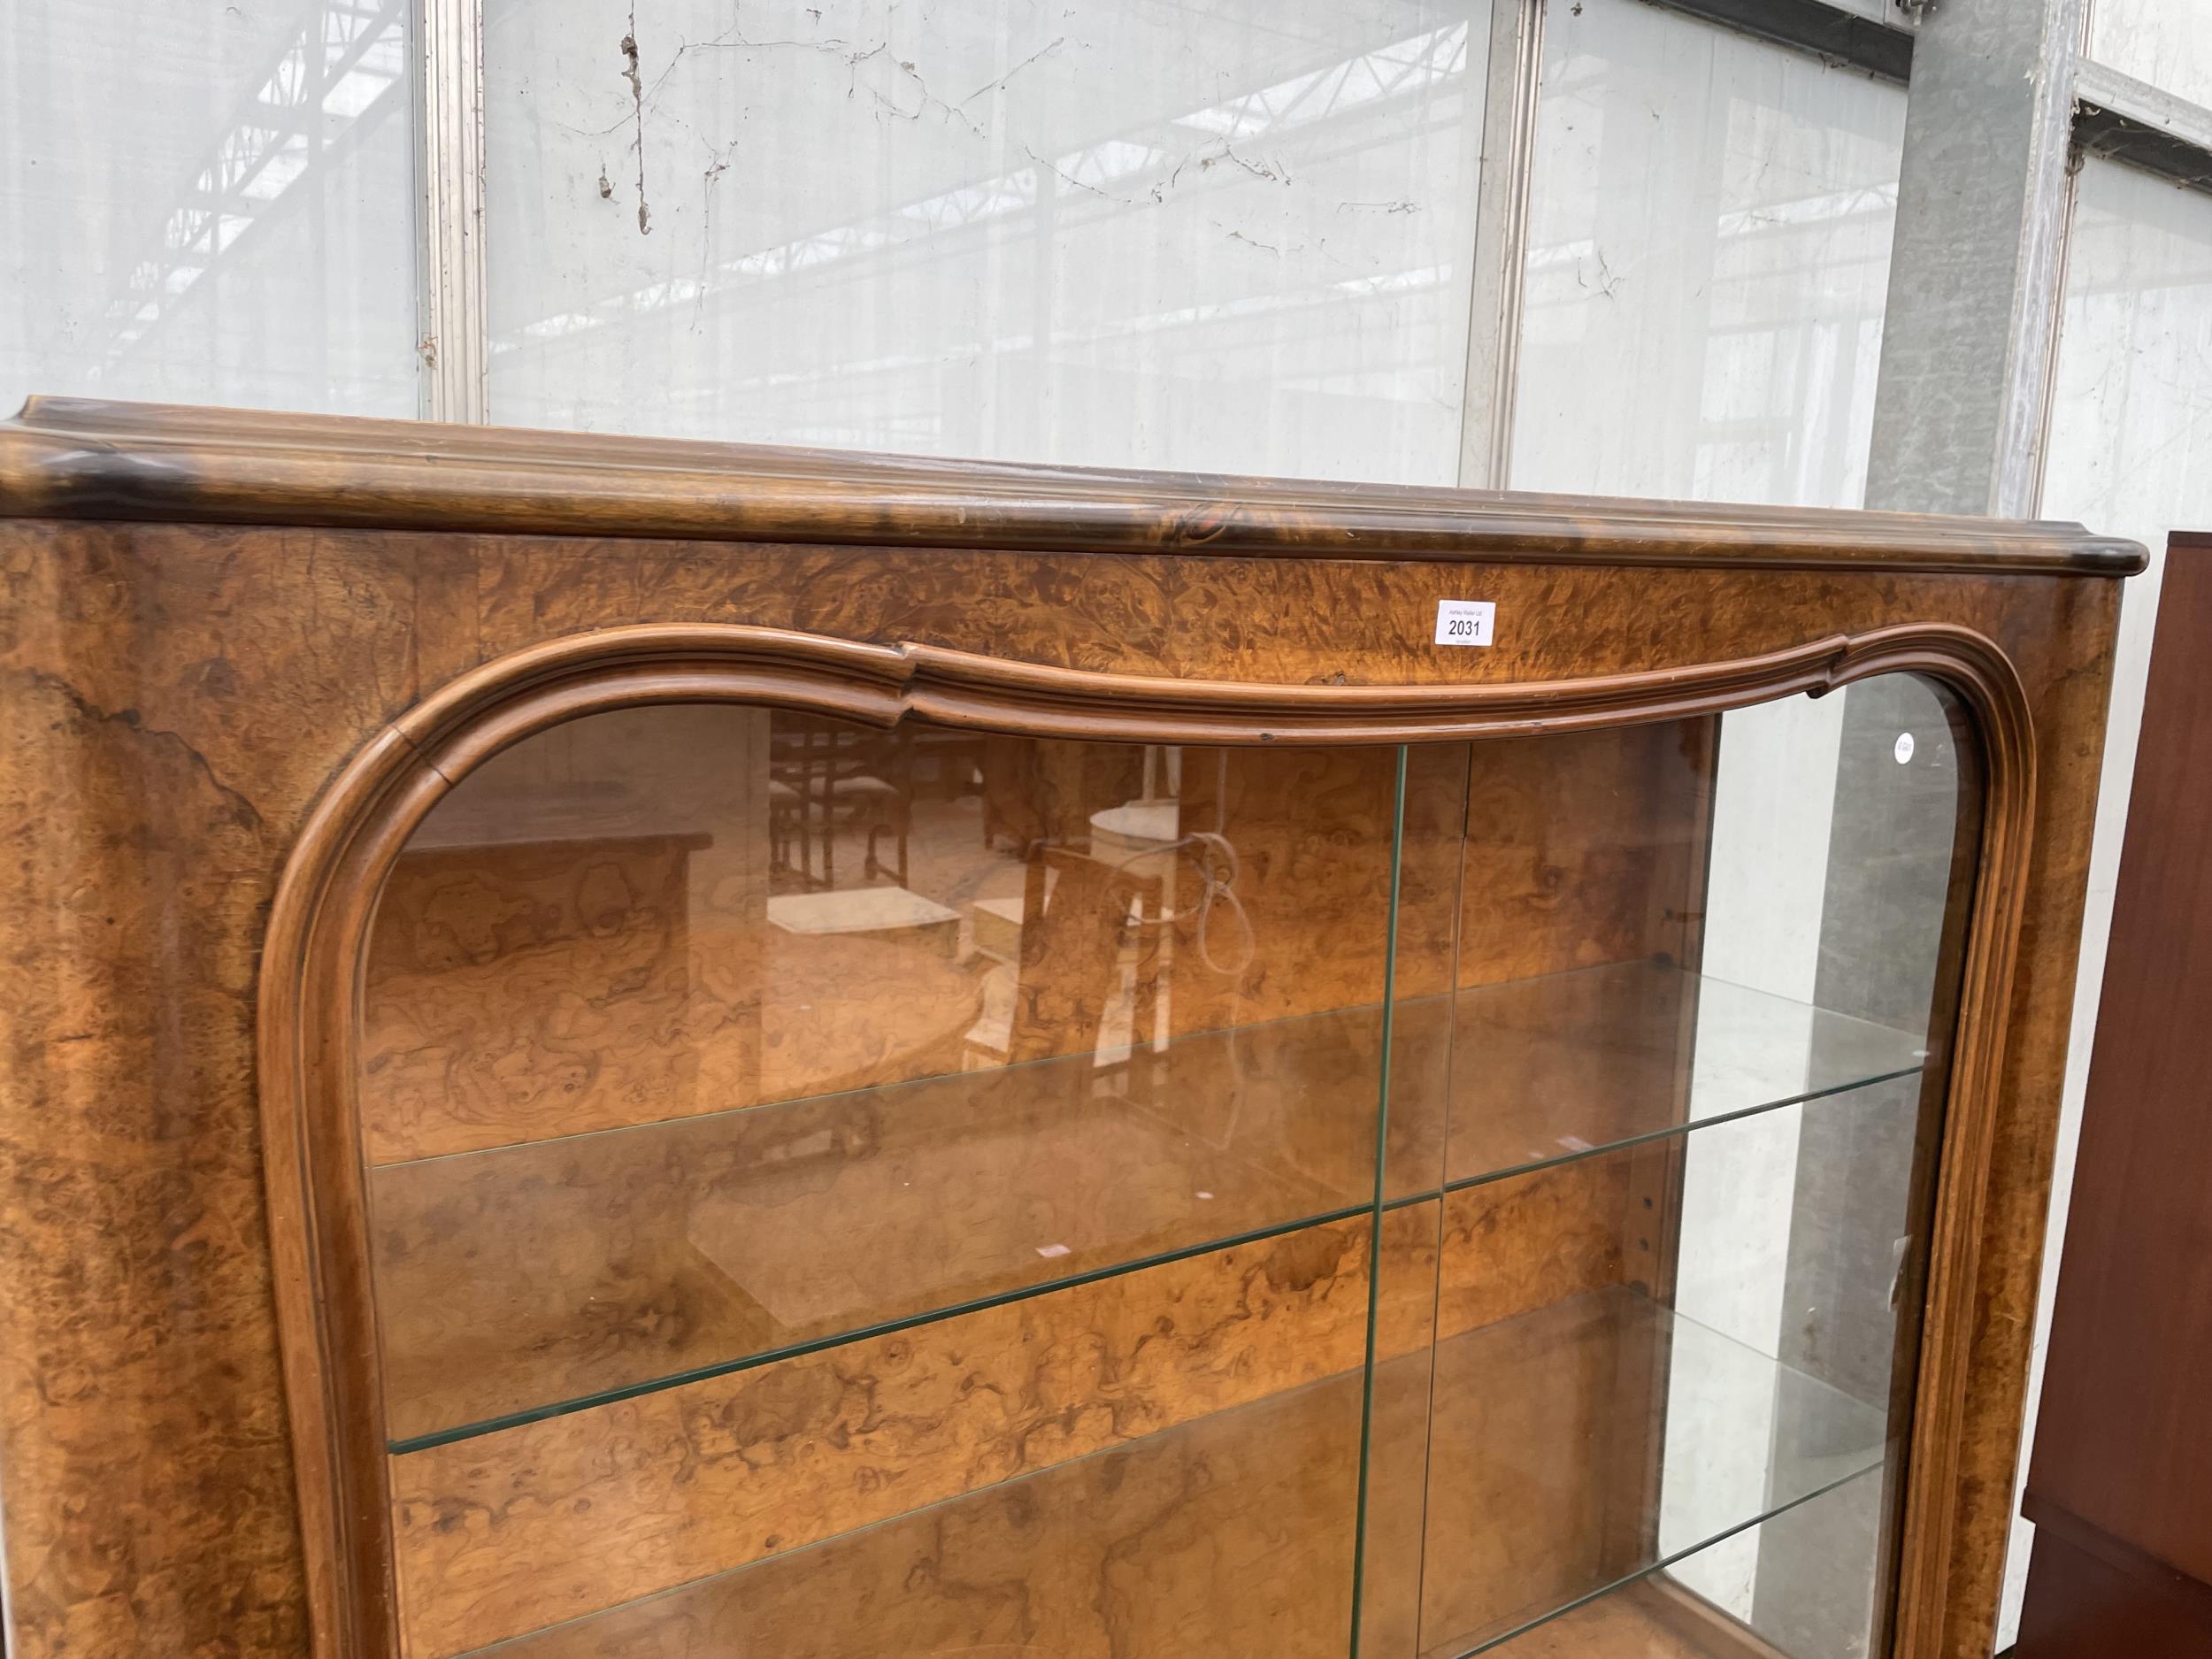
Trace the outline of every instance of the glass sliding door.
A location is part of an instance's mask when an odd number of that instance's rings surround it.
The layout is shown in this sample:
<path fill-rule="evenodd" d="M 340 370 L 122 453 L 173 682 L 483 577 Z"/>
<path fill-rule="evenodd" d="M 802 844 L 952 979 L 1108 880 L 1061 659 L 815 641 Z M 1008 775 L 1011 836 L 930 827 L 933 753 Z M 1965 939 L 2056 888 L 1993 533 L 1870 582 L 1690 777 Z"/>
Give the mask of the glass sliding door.
<path fill-rule="evenodd" d="M 526 739 L 467 776 L 419 828 L 381 893 L 360 988 L 359 1082 L 403 1623 L 416 1657 L 941 1654 L 1458 1655 L 1600 1629 L 1752 1633 L 1800 1659 L 1876 1651 L 1886 1605 L 1935 1141 L 1978 802 L 1970 733 L 1932 684 L 1893 677 L 1819 704 L 1834 731 L 1818 764 L 1766 765 L 1772 731 L 1801 729 L 1805 704 L 1526 738 L 1344 748 L 1079 742 L 908 723 L 890 731 L 778 708 L 672 705 L 592 714 Z"/>

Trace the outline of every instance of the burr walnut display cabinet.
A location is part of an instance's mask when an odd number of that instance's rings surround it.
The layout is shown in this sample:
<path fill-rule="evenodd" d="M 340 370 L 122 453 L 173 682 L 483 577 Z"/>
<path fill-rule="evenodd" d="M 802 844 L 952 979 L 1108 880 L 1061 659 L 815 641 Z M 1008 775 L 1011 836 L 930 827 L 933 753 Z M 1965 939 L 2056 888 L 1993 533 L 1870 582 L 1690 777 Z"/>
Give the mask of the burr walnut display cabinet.
<path fill-rule="evenodd" d="M 854 1659 L 948 1654 L 1088 1659 L 1980 1655 L 1994 1612 L 2117 602 L 2140 549 L 2060 526 L 1052 469 L 41 400 L 0 433 L 7 831 L 0 1461 L 13 1637 L 20 1655 L 349 1659 Z"/>

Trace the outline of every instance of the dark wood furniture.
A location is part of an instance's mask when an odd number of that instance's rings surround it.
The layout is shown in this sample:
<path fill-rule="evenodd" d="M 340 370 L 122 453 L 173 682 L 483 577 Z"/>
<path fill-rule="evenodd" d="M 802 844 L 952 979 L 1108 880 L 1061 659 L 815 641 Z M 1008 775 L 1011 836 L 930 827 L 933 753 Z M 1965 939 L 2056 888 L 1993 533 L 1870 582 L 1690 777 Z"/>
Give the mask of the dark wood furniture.
<path fill-rule="evenodd" d="M 2208 1099 L 2202 1035 L 2212 1025 L 2212 870 L 2203 827 L 2212 809 L 2212 536 L 2175 534 L 2165 567 L 2037 1432 L 2023 1510 L 2037 1525 L 2018 1650 L 2021 1659 L 2067 1659 L 2123 1653 L 2146 1659 L 2190 1659 L 2212 1653 L 2212 1099 Z"/>
<path fill-rule="evenodd" d="M 1980 1654 L 1993 1618 L 2120 584 L 2141 550 L 2063 526 L 1045 469 L 39 400 L 0 435 L 0 634 L 5 651 L 7 1110 L 0 1125 L 0 1452 L 15 1633 L 24 1653 L 362 1656 L 926 1653 L 1414 1654 L 1518 1629 L 1508 1655 L 1787 1652 L 1668 1571 L 1686 1432 L 1688 1154 L 1712 1119 L 1789 1111 L 1835 1145 L 1801 1171 L 1870 1169 L 1816 1098 L 1840 1087 L 1896 1115 L 1878 1186 L 1903 1237 L 1854 1222 L 1852 1325 L 1878 1333 L 1869 1374 L 1752 1353 L 1792 1493 L 1754 1511 L 1778 1551 L 1827 1483 L 1867 1479 L 1864 1630 L 1909 1659 Z M 1924 902 L 1863 917 L 1875 939 L 1849 1018 L 1799 1006 L 1791 1080 L 1720 1098 L 1705 1056 L 1736 992 L 1700 975 L 1735 711 L 1850 687 L 1824 824 L 1915 872 Z M 899 798 L 902 856 L 798 869 L 770 757 L 809 729 L 962 735 L 979 783 Z M 1915 1007 L 1884 1008 L 1888 935 L 1926 947 Z M 1487 648 L 1437 645 L 1440 603 L 1494 602 Z M 1864 1182 L 1818 1197 L 1848 1221 Z"/>

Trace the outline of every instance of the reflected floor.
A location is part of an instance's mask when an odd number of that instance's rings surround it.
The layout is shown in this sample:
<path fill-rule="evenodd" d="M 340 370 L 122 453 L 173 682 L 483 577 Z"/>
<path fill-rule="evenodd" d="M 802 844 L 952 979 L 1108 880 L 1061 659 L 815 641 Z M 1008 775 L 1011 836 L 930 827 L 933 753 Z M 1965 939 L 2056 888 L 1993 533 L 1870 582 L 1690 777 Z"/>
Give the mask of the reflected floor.
<path fill-rule="evenodd" d="M 1363 1394 L 1356 1371 L 1286 1392 L 486 1649 L 509 1659 L 609 1659 L 649 1652 L 749 1659 L 880 1659 L 884 1654 L 1145 1655 L 1147 1659 L 1343 1655 L 1351 1623 Z M 1669 1560 L 1801 1504 L 1881 1466 L 1882 1414 L 1622 1288 L 1592 1294 L 1447 1340 L 1381 1363 L 1375 1377 L 1361 1652 L 1409 1659 L 1417 1610 L 1425 1626 L 1448 1608 L 1505 1609 L 1488 1622 L 1422 1644 L 1431 1659 L 1494 1647 L 1536 1627 L 1574 1629 L 1560 1610 L 1638 1583 L 1662 1562 L 1654 1550 L 1589 1554 L 1538 1599 L 1491 1545 L 1512 1531 L 1603 1530 L 1606 1517 L 1649 1499 L 1651 1432 L 1667 1404 L 1718 1387 L 1737 1397 L 1763 1391 L 1791 1441 L 1821 1446 L 1820 1455 L 1776 1461 L 1762 1498 L 1671 1543 Z M 1666 1433 L 1666 1461 L 1693 1465 L 1724 1450 L 1706 1439 Z M 1452 1511 L 1452 1494 L 1493 1495 L 1518 1489 L 1519 1509 Z M 1607 1379 L 1597 1416 L 1577 1412 L 1575 1378 Z M 1509 1444 L 1480 1432 L 1454 1440 L 1453 1425 L 1479 1430 L 1511 1419 L 1532 1425 Z M 1515 1654 L 1572 1653 L 1573 1647 L 1515 1646 Z M 1426 1546 L 1418 1475 L 1427 1464 Z"/>
<path fill-rule="evenodd" d="M 1886 1444 L 1884 1412 L 1624 1286 L 1590 1293 L 1448 1340 L 1438 1347 L 1427 1471 L 1420 1647 L 1432 1659 L 1479 1651 L 1576 1601 L 1647 1573 L 1656 1565 L 1827 1492 L 1881 1465 Z"/>
<path fill-rule="evenodd" d="M 1782 1655 L 1865 1655 L 1872 1639 L 1878 1555 L 1858 1535 L 1863 1513 L 1880 1498 L 1878 1468 L 1839 1483 L 1761 1523 L 1671 1557 L 1663 1564 L 1470 1650 L 1441 1650 L 1425 1659 L 1470 1659 L 1479 1652 L 1503 1659 L 1774 1659 Z M 1796 1579 L 1763 1571 L 1770 1548 L 1788 1534 L 1798 1545 L 1813 1544 L 1811 1571 Z M 1754 1589 L 1739 1588 L 1725 1608 L 1699 1591 L 1699 1582 L 1740 1575 L 1747 1559 Z M 1736 1553 L 1732 1574 L 1712 1559 L 1724 1548 Z"/>
<path fill-rule="evenodd" d="M 1164 1046 L 1084 1054 L 373 1169 L 371 1192 L 388 1416 L 396 1451 L 465 1436 L 1096 1277 L 1344 1217 L 1371 1203 L 1384 1014 L 1370 1006 L 1183 1037 Z M 1631 963 L 1409 1002 L 1392 1010 L 1391 1203 L 1433 1198 L 1440 1144 L 1452 1190 L 1915 1072 L 1923 1039 L 1653 963 Z"/>

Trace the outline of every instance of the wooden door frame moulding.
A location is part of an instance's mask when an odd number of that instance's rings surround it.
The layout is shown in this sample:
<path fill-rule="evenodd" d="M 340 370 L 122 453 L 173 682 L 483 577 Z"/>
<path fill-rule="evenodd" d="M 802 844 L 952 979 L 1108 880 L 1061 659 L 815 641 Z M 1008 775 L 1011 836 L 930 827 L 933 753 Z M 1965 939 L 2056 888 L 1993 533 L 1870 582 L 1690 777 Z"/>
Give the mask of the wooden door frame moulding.
<path fill-rule="evenodd" d="M 1458 560 L 1491 563 L 2124 577 L 2147 567 L 2142 545 L 2066 524 L 1876 511 L 1674 502 L 1007 463 L 39 396 L 0 428 L 0 516 L 864 546 L 1293 558 Z"/>
<path fill-rule="evenodd" d="M 257 1041 L 265 1171 L 311 1623 L 317 1659 L 387 1659 L 399 1653 L 384 1426 L 356 1088 L 357 993 L 376 896 L 404 844 L 437 801 L 487 758 L 535 733 L 589 712 L 703 701 L 790 708 L 892 728 L 906 718 L 1016 735 L 1220 745 L 1385 744 L 1518 736 L 1706 715 L 1890 672 L 1924 673 L 1953 688 L 1974 713 L 1988 779 L 1932 1233 L 1926 1309 L 1909 1454 L 1895 1652 L 1924 1659 L 1939 1652 L 1959 1484 L 1959 1449 L 2008 1007 L 2026 889 L 2036 787 L 2032 717 L 2018 672 L 1993 641 L 1955 624 L 1888 626 L 1745 659 L 1651 672 L 1517 684 L 1348 687 L 1194 680 L 1065 670 L 919 645 L 887 646 L 742 625 L 646 625 L 567 636 L 494 660 L 449 683 L 378 732 L 325 791 L 286 864 L 273 905 L 258 990 Z"/>

